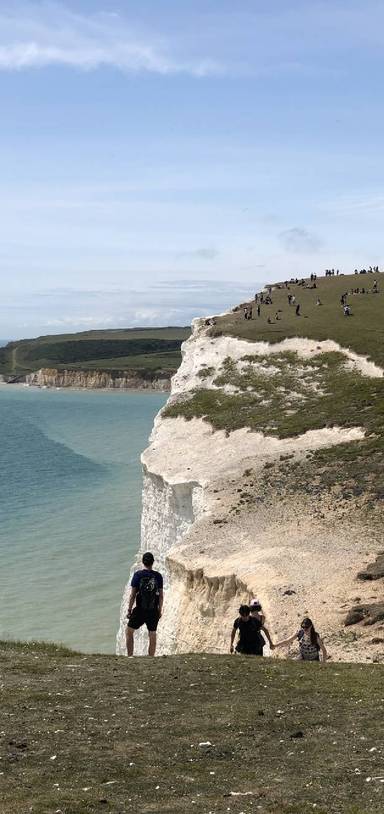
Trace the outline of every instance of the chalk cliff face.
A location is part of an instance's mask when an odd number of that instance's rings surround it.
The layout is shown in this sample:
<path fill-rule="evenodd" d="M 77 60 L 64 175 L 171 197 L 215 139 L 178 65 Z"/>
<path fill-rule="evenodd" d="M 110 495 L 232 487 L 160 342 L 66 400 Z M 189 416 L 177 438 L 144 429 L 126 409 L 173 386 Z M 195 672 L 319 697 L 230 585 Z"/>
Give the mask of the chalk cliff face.
<path fill-rule="evenodd" d="M 90 371 L 76 370 L 62 370 L 43 368 L 26 376 L 26 382 L 31 385 L 50 387 L 63 387 L 95 389 L 153 389 L 163 391 L 169 390 L 171 374 L 165 371 L 160 374 L 156 373 L 145 376 L 134 370 L 118 371 L 111 372 L 99 370 Z"/>
<path fill-rule="evenodd" d="M 351 512 L 351 503 L 340 499 L 332 492 L 310 491 L 304 483 L 292 489 L 294 478 L 314 452 L 363 439 L 365 431 L 360 427 L 326 427 L 283 438 L 242 427 L 233 431 L 217 430 L 201 418 L 167 417 L 167 407 L 156 417 L 149 445 L 141 457 L 144 475 L 141 547 L 135 568 L 139 567 L 142 551 L 151 550 L 156 558 L 155 566 L 165 574 L 165 595 L 164 614 L 158 629 L 159 653 L 196 651 L 227 652 L 230 629 L 240 603 L 256 595 L 261 599 L 272 636 L 281 638 L 297 630 L 302 615 L 312 615 L 319 629 L 328 633 L 327 643 L 334 659 L 363 660 L 370 651 L 368 638 L 362 634 L 360 648 L 352 648 L 344 632 L 343 617 L 357 595 L 363 600 L 376 594 L 371 582 L 356 585 L 356 573 L 382 546 L 380 532 L 358 510 Z M 182 346 L 182 364 L 174 378 L 168 406 L 187 402 L 194 390 L 208 388 L 225 393 L 235 393 L 237 385 L 218 381 L 217 374 L 229 362 L 239 371 L 252 365 L 267 377 L 276 376 L 279 353 L 295 354 L 304 366 L 313 354 L 337 352 L 345 357 L 345 375 L 354 370 L 363 376 L 382 377 L 383 370 L 332 342 L 292 339 L 271 346 L 264 342 L 251 343 L 226 336 L 212 338 L 204 321 L 195 320 L 191 338 Z M 128 583 L 122 600 L 120 629 L 117 638 L 117 653 L 125 653 L 124 633 L 129 590 Z M 136 652 L 145 652 L 146 636 L 138 635 Z M 287 460 L 291 468 L 287 476 L 283 464 Z M 311 379 L 307 387 L 315 390 L 317 386 Z M 296 375 L 303 376 L 301 367 Z"/>

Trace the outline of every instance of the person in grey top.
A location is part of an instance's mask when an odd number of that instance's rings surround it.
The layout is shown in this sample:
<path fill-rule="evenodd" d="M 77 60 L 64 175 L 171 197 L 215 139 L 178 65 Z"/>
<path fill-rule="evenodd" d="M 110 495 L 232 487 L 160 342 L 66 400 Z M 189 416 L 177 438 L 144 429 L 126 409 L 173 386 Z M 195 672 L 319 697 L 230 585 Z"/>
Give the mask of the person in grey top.
<path fill-rule="evenodd" d="M 322 654 L 322 660 L 324 663 L 327 659 L 327 652 L 323 642 L 319 634 L 315 629 L 312 621 L 309 617 L 305 617 L 301 624 L 301 628 L 288 638 L 275 644 L 275 648 L 282 646 L 288 645 L 297 640 L 299 644 L 300 659 L 308 661 L 320 661 L 320 651 Z"/>

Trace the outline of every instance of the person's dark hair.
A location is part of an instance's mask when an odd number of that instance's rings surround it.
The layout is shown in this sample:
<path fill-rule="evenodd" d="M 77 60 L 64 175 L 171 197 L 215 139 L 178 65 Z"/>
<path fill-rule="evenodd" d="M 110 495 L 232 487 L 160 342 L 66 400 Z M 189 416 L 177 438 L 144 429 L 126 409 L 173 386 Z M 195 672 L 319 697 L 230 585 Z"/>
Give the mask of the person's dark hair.
<path fill-rule="evenodd" d="M 154 562 L 154 557 L 152 553 L 150 552 L 145 552 L 142 557 L 142 563 L 146 566 L 152 566 Z"/>
<path fill-rule="evenodd" d="M 250 611 L 258 611 L 256 612 L 262 611 L 262 606 L 260 602 L 258 601 L 253 600 L 250 605 Z"/>
<path fill-rule="evenodd" d="M 311 644 L 317 646 L 318 648 L 318 634 L 314 627 L 312 620 L 308 617 L 305 617 L 302 621 L 301 626 L 303 629 L 306 628 L 310 628 L 310 634 Z"/>
<path fill-rule="evenodd" d="M 249 606 L 247 605 L 241 605 L 239 609 L 239 614 L 242 615 L 249 615 L 250 611 Z"/>

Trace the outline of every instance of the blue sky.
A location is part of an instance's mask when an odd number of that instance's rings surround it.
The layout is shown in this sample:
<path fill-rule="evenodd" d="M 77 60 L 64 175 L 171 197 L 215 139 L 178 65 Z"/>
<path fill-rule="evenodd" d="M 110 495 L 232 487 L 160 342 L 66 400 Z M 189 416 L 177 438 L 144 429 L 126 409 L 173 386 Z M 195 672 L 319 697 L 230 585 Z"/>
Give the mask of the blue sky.
<path fill-rule="evenodd" d="M 104 0 L 34 3 L 2 0 L 0 7 L 0 170 L 1 174 L 0 265 L 1 271 L 0 336 L 10 338 L 91 328 L 189 323 L 194 315 L 220 311 L 253 292 L 262 283 L 335 266 L 347 272 L 357 266 L 383 262 L 382 225 L 384 211 L 383 122 L 384 4 L 375 0 L 268 0 Z"/>

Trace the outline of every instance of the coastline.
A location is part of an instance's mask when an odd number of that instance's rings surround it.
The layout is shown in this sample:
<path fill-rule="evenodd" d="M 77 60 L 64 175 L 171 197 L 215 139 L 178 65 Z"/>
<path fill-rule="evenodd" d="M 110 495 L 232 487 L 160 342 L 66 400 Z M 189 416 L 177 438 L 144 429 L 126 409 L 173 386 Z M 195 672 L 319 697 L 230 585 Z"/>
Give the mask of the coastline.
<path fill-rule="evenodd" d="M 128 390 L 139 390 L 168 391 L 170 387 L 170 381 L 174 371 L 169 369 L 150 371 L 135 368 L 113 369 L 109 370 L 99 369 L 73 369 L 41 368 L 23 376 L 23 383 L 29 386 L 37 386 L 43 388 L 78 389 L 113 390 L 117 389 Z"/>
<path fill-rule="evenodd" d="M 0 389 L 3 388 L 18 390 L 45 391 L 55 392 L 62 391 L 91 393 L 89 392 L 114 394 L 123 393 L 131 393 L 144 394 L 147 392 L 151 394 L 165 392 L 163 393 L 170 392 L 171 388 L 162 390 L 152 387 L 127 387 L 123 388 L 103 387 L 98 388 L 94 387 L 67 386 L 63 387 L 34 385 L 20 382 L 16 383 L 11 383 L 0 381 Z"/>
<path fill-rule="evenodd" d="M 171 386 L 171 377 L 174 372 L 168 371 L 163 375 L 148 377 L 137 375 L 130 375 L 131 371 L 117 371 L 122 375 L 111 375 L 104 371 L 61 371 L 49 369 L 42 369 L 19 377 L 10 376 L 6 378 L 3 373 L 0 377 L 0 385 L 18 387 L 39 389 L 62 390 L 95 390 L 111 392 L 117 390 L 143 392 L 147 390 L 151 392 L 170 392 Z"/>

